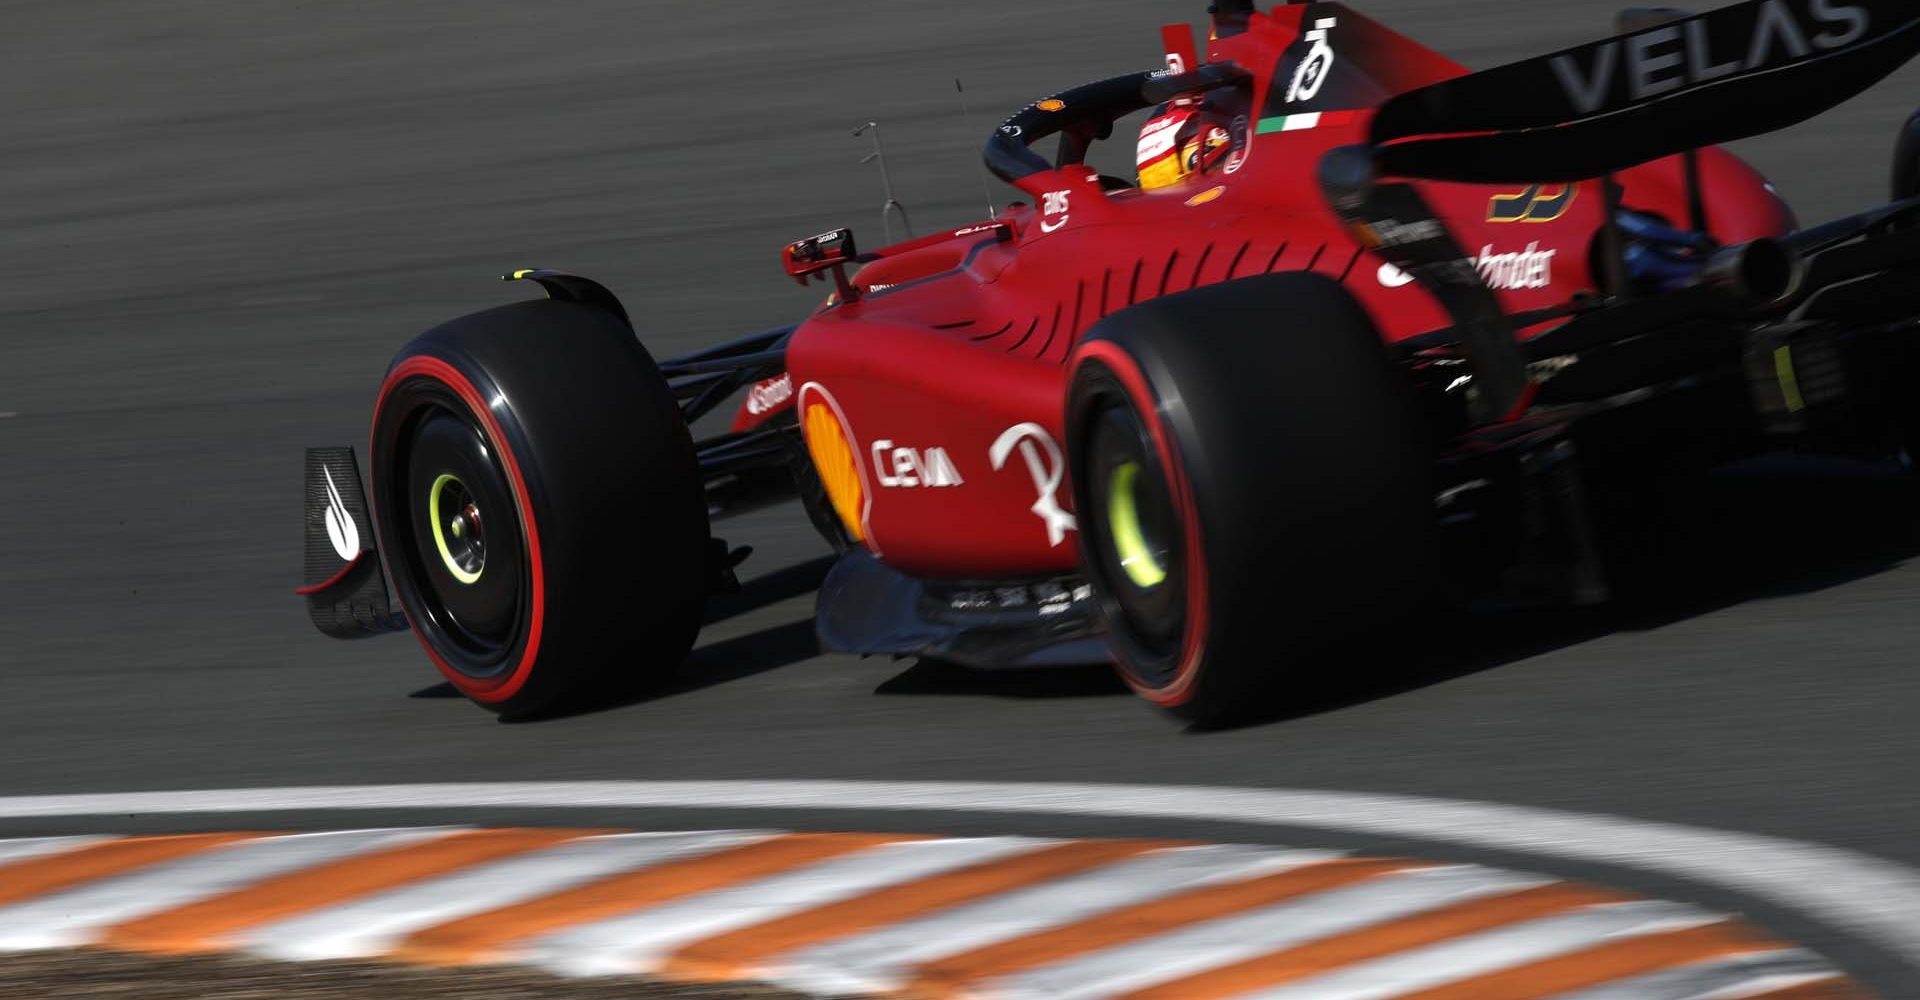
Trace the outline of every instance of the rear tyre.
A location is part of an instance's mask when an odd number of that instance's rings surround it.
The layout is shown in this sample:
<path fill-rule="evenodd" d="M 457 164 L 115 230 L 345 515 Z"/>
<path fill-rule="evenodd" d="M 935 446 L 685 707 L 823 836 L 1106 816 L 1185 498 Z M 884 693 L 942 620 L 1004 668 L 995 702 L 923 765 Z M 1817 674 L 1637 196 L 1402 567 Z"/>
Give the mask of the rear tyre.
<path fill-rule="evenodd" d="M 1904 387 L 1910 384 L 1920 364 L 1910 359 L 1893 370 L 1885 380 L 1881 391 L 1890 401 L 1885 409 L 1897 436 L 1895 456 L 1908 471 L 1920 473 L 1920 405 Z M 1900 130 L 1893 159 L 1891 194 L 1894 202 L 1920 196 L 1920 110 L 1909 117 Z"/>
<path fill-rule="evenodd" d="M 1898 201 L 1920 195 L 1920 112 L 1916 112 L 1904 123 L 1897 141 L 1892 173 L 1891 192 L 1893 200 Z"/>
<path fill-rule="evenodd" d="M 375 521 L 397 591 L 416 634 L 445 678 L 475 703 L 510 716 L 540 715 L 605 693 L 661 680 L 683 660 L 697 633 L 712 573 L 704 491 L 690 435 L 659 369 L 624 323 L 596 306 L 530 300 L 463 317 L 424 333 L 399 352 L 379 393 L 371 442 Z"/>
<path fill-rule="evenodd" d="M 1881 391 L 1889 401 L 1887 410 L 1897 436 L 1895 457 L 1909 472 L 1920 473 L 1920 404 L 1906 388 L 1920 371 L 1920 364 L 1910 357 L 1884 380 Z M 1892 174 L 1891 192 L 1893 200 L 1900 201 L 1920 195 L 1920 111 L 1915 111 L 1902 126 L 1896 145 Z"/>
<path fill-rule="evenodd" d="M 1429 536 L 1431 449 L 1422 439 L 1411 393 L 1392 366 L 1371 320 L 1336 282 L 1314 274 L 1286 274 L 1240 280 L 1151 301 L 1103 320 L 1074 354 L 1065 425 L 1084 565 L 1099 597 L 1119 671 L 1136 693 L 1184 718 L 1218 724 L 1256 706 L 1272 709 L 1298 701 L 1382 622 L 1391 620 L 1424 572 Z"/>

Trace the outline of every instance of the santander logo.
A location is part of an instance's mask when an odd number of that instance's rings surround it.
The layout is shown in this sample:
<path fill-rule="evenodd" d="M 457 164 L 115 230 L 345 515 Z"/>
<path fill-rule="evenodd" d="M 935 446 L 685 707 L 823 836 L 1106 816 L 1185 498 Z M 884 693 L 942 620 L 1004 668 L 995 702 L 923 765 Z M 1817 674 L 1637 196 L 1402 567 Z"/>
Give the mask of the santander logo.
<path fill-rule="evenodd" d="M 756 383 L 749 392 L 746 404 L 747 412 L 752 415 L 757 416 L 773 411 L 793 397 L 793 384 L 789 373 L 783 373 L 777 377 Z"/>

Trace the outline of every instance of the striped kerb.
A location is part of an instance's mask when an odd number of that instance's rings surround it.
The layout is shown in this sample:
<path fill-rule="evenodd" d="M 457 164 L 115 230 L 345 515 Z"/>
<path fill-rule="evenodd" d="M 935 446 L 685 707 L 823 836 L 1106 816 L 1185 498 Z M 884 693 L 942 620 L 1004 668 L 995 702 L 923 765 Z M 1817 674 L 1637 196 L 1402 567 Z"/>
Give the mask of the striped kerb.
<path fill-rule="evenodd" d="M 285 960 L 373 959 L 441 966 L 520 963 L 567 975 L 622 974 L 704 983 L 761 982 L 822 996 L 1187 1000 L 1216 998 L 1466 1000 L 1547 997 L 1593 1000 L 1712 996 L 1805 1000 L 1865 998 L 1867 992 L 1819 957 L 1726 914 L 1542 876 L 1482 867 L 1257 846 L 1175 842 L 724 830 L 644 833 L 600 830 L 437 828 L 0 840 L 0 952 L 90 946 L 151 953 L 229 952 Z"/>

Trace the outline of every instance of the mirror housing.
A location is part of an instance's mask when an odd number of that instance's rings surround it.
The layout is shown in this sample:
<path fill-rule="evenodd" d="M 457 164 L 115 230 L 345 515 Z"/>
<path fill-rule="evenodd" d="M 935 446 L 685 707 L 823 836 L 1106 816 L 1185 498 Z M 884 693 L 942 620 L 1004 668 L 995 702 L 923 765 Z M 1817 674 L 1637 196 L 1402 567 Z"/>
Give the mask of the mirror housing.
<path fill-rule="evenodd" d="M 783 251 L 782 260 L 785 272 L 803 287 L 824 271 L 831 271 L 841 302 L 858 301 L 859 293 L 846 276 L 846 265 L 860 261 L 852 230 L 841 228 L 789 244 Z"/>

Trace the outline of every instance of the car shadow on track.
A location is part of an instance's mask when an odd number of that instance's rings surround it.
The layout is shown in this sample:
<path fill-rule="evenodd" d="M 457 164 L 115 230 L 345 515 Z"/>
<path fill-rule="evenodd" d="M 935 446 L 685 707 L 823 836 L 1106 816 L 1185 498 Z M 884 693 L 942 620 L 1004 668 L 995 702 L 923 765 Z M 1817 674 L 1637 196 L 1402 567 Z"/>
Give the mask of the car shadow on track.
<path fill-rule="evenodd" d="M 1392 671 L 1348 670 L 1293 699 L 1282 709 L 1254 714 L 1193 732 L 1222 731 L 1290 721 L 1376 701 L 1517 662 L 1614 633 L 1651 630 L 1749 601 L 1811 593 L 1878 574 L 1920 554 L 1920 481 L 1899 469 L 1793 456 L 1772 456 L 1707 475 L 1661 485 L 1620 504 L 1610 513 L 1607 546 L 1615 601 L 1596 608 L 1553 607 L 1434 615 L 1417 629 L 1399 629 L 1391 645 L 1375 651 L 1377 661 L 1420 666 Z"/>
<path fill-rule="evenodd" d="M 811 659 L 818 655 L 819 650 L 813 620 L 809 617 L 708 644 L 693 651 L 672 683 L 651 697 L 659 698 L 688 693 L 753 676 Z"/>
<path fill-rule="evenodd" d="M 1130 691 L 1114 671 L 1107 667 L 1068 667 L 994 671 L 976 669 L 936 660 L 919 659 L 904 671 L 877 686 L 874 693 L 882 695 L 961 695 L 1029 699 L 1076 698 L 1127 695 Z"/>
<path fill-rule="evenodd" d="M 816 592 L 835 562 L 835 556 L 826 556 L 788 566 L 745 581 L 738 592 L 714 597 L 709 600 L 704 624 L 709 626 L 793 598 Z"/>
<path fill-rule="evenodd" d="M 735 681 L 808 660 L 818 655 L 818 644 L 810 617 L 707 643 L 693 650 L 671 680 L 664 684 L 616 694 L 567 708 L 539 714 L 501 717 L 503 723 L 528 724 L 602 713 L 669 698 Z M 829 557 L 789 566 L 745 581 L 739 591 L 710 599 L 703 625 L 715 625 L 816 591 L 834 561 Z M 460 697 L 450 685 L 443 684 L 412 693 L 415 698 Z"/>
<path fill-rule="evenodd" d="M 1304 689 L 1292 680 L 1284 706 L 1188 732 L 1198 734 L 1282 723 L 1373 702 L 1508 665 L 1617 632 L 1650 630 L 1752 600 L 1814 592 L 1882 572 L 1920 554 L 1920 480 L 1891 468 L 1778 455 L 1651 490 L 1613 510 L 1608 545 L 1618 589 L 1614 603 L 1601 607 L 1441 612 L 1388 630 L 1396 638 L 1361 656 L 1344 647 L 1338 661 L 1355 665 Z M 932 660 L 914 660 L 874 690 L 884 696 L 966 696 L 1032 700 L 1122 697 L 1128 690 L 1109 667 L 984 671 Z M 819 654 L 812 622 L 802 618 L 696 648 L 674 681 L 663 687 L 521 722 L 594 714 L 673 697 L 800 663 Z M 707 624 L 719 623 L 811 593 L 833 563 L 825 557 L 748 580 L 739 592 L 710 602 Z M 1359 669 L 1366 661 L 1419 665 L 1389 671 Z M 442 684 L 416 693 L 413 697 L 458 697 Z"/>
<path fill-rule="evenodd" d="M 538 714 L 500 717 L 505 724 L 530 724 L 602 713 L 675 697 L 743 679 L 808 660 L 819 654 L 813 621 L 809 617 L 708 644 L 695 649 L 667 683 L 615 695 L 560 710 Z"/>

